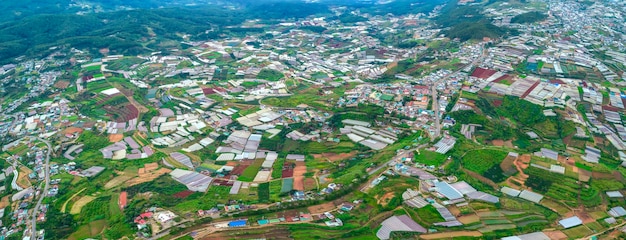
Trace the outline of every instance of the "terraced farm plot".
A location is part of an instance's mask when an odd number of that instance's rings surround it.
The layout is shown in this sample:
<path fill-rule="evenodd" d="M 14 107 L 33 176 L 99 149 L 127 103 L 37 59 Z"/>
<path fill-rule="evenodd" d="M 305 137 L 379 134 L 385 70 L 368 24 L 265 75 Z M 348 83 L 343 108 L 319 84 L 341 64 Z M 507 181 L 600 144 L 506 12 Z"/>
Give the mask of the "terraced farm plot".
<path fill-rule="evenodd" d="M 242 172 L 238 179 L 239 181 L 250 182 L 253 180 L 259 171 L 264 160 L 262 159 L 257 159 Z"/>
<path fill-rule="evenodd" d="M 516 228 L 516 225 L 512 224 L 503 224 L 501 225 L 489 225 L 485 227 L 478 229 L 481 233 L 490 232 L 499 230 L 503 230 Z"/>
<path fill-rule="evenodd" d="M 556 212 L 561 215 L 562 215 L 567 213 L 571 211 L 568 208 L 561 204 L 549 199 L 548 199 L 545 198 L 541 200 L 540 204 Z"/>
<path fill-rule="evenodd" d="M 70 209 L 70 214 L 75 215 L 75 214 L 79 214 L 84 206 L 88 204 L 90 202 L 96 199 L 96 197 L 90 196 L 84 196 L 81 198 L 73 204 L 71 210 Z"/>
<path fill-rule="evenodd" d="M 481 221 L 480 220 L 480 219 L 477 215 L 473 214 L 469 215 L 465 215 L 457 218 L 458 220 L 459 221 L 464 224 L 469 224 L 477 222 Z"/>
<path fill-rule="evenodd" d="M 467 237 L 478 238 L 482 236 L 482 233 L 477 231 L 456 231 L 454 232 L 437 233 L 431 234 L 423 234 L 418 237 L 421 239 L 444 239 L 460 237 Z"/>
<path fill-rule="evenodd" d="M 488 225 L 493 225 L 504 224 L 508 224 L 512 222 L 504 219 L 486 219 L 488 220 L 483 220 L 484 223 Z"/>
<path fill-rule="evenodd" d="M 132 176 L 122 175 L 123 176 L 118 176 L 112 179 L 108 182 L 105 184 L 104 188 L 107 190 L 113 188 L 122 184 L 132 178 Z"/>
<path fill-rule="evenodd" d="M 583 225 L 564 230 L 562 231 L 571 239 L 576 239 L 592 234 L 592 231 L 587 227 Z"/>

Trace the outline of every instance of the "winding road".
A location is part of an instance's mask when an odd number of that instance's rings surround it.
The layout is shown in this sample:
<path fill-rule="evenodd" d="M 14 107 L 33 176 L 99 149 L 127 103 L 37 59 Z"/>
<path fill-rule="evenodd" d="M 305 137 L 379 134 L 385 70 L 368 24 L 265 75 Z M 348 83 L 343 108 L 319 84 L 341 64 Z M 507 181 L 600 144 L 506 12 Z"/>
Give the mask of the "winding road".
<path fill-rule="evenodd" d="M 47 145 L 47 152 L 44 165 L 44 178 L 45 178 L 43 191 L 40 192 L 38 201 L 34 208 L 32 213 L 31 232 L 31 239 L 37 239 L 37 234 L 36 223 L 39 210 L 41 206 L 43 200 L 48 191 L 50 180 L 49 169 L 50 171 L 49 164 L 50 156 L 52 151 L 52 147 L 49 141 L 41 138 L 37 139 L 41 141 Z"/>

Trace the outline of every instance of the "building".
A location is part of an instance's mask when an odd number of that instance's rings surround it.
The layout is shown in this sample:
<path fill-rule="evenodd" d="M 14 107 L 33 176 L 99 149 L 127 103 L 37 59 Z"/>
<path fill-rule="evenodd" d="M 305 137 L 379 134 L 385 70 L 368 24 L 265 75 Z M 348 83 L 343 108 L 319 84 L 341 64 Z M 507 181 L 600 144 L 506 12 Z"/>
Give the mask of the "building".
<path fill-rule="evenodd" d="M 577 226 L 582 225 L 582 220 L 576 216 L 572 216 L 574 217 L 567 218 L 559 221 L 559 224 L 565 228 L 565 229 Z"/>
<path fill-rule="evenodd" d="M 533 232 L 535 233 L 530 233 L 522 235 L 507 237 L 502 238 L 502 240 L 550 240 L 550 236 L 549 238 L 545 233 L 541 232 Z"/>
<path fill-rule="evenodd" d="M 407 215 L 402 215 L 398 216 L 393 216 L 387 219 L 381 223 L 381 227 L 376 234 L 377 237 L 382 240 L 390 239 L 391 232 L 396 231 L 409 232 L 413 232 L 426 233 L 427 231 L 426 229 L 414 221 Z"/>
<path fill-rule="evenodd" d="M 435 183 L 436 191 L 439 193 L 450 200 L 458 199 L 463 198 L 463 194 L 446 182 L 437 182 Z"/>
<path fill-rule="evenodd" d="M 231 228 L 240 227 L 245 227 L 247 224 L 247 219 L 240 219 L 242 220 L 238 220 L 232 221 L 228 223 L 228 227 L 233 227 Z"/>

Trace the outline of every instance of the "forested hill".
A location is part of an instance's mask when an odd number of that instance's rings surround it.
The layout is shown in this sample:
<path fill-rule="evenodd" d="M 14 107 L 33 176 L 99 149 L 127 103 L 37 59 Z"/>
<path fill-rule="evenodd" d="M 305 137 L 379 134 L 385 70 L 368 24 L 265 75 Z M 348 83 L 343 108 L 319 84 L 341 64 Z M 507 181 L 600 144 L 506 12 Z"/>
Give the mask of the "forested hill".
<path fill-rule="evenodd" d="M 334 6 L 346 6 L 350 9 L 358 9 L 375 15 L 392 14 L 397 15 L 410 13 L 429 12 L 436 6 L 449 0 L 396 0 L 386 4 L 367 3 L 361 0 L 331 1 L 321 1 L 317 3 L 310 3 L 300 0 L 92 0 L 88 1 L 66 0 L 22 0 L 18 1 L 0 1 L 0 8 L 5 14 L 0 15 L 0 62 L 6 62 L 20 55 L 45 55 L 50 47 L 62 45 L 80 48 L 89 48 L 94 49 L 107 47 L 111 49 L 112 53 L 133 54 L 150 51 L 158 51 L 159 43 L 172 40 L 180 42 L 180 33 L 189 34 L 192 40 L 205 40 L 226 36 L 236 29 L 224 30 L 226 26 L 236 25 L 248 19 L 296 19 L 314 15 L 331 16 L 330 8 Z"/>

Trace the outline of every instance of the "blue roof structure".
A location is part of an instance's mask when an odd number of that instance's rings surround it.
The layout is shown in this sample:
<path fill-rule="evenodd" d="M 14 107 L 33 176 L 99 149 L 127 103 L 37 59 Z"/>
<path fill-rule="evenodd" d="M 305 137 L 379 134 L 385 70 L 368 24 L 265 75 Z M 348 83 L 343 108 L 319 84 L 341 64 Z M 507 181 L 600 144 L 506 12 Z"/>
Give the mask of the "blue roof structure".
<path fill-rule="evenodd" d="M 242 227 L 246 226 L 247 220 L 243 219 L 245 220 L 238 220 L 229 222 L 228 225 L 230 227 Z"/>
<path fill-rule="evenodd" d="M 567 229 L 568 228 L 574 227 L 582 224 L 582 220 L 576 216 L 572 216 L 574 217 L 567 218 L 559 221 L 559 224 L 563 226 L 563 227 Z"/>
<path fill-rule="evenodd" d="M 463 195 L 449 184 L 446 182 L 439 182 L 435 183 L 435 187 L 436 187 L 438 192 L 445 196 L 447 198 L 451 200 L 463 198 Z"/>

